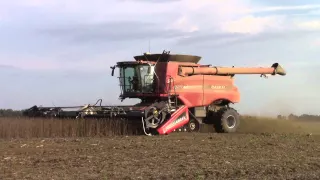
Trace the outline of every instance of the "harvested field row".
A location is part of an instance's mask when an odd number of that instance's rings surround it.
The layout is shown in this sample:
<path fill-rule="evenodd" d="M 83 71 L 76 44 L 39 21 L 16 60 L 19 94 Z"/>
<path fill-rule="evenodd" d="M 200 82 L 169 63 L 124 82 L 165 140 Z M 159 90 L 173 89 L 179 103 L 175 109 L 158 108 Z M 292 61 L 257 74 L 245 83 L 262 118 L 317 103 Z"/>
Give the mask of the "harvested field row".
<path fill-rule="evenodd" d="M 320 175 L 320 135 L 293 135 L 264 133 L 260 134 L 233 134 L 197 133 L 193 134 L 187 133 L 176 133 L 165 136 L 157 136 L 153 137 L 139 136 L 104 138 L 70 138 L 30 139 L 0 140 L 0 179 L 57 179 L 61 180 L 68 179 L 164 179 L 317 179 Z"/>

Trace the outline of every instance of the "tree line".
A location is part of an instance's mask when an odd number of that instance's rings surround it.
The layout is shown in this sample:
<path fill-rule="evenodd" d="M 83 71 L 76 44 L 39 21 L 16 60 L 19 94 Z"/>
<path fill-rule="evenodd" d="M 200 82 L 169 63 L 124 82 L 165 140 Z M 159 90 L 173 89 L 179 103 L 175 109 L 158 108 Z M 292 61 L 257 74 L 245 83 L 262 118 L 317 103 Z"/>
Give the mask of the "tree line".
<path fill-rule="evenodd" d="M 22 111 L 18 110 L 6 109 L 0 109 L 0 117 L 15 117 L 22 116 Z"/>
<path fill-rule="evenodd" d="M 320 115 L 315 115 L 303 114 L 299 116 L 297 115 L 291 114 L 287 116 L 278 115 L 278 117 L 276 118 L 280 119 L 295 120 L 300 120 L 315 121 L 320 121 Z"/>

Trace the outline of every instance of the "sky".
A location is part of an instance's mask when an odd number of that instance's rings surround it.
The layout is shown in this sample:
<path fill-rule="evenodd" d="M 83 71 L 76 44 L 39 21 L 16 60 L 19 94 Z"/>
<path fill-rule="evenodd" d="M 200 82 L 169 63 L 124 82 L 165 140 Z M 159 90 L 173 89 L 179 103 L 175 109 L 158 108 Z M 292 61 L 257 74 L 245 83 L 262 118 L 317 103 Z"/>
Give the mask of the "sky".
<path fill-rule="evenodd" d="M 151 53 L 160 53 L 165 49 L 174 54 L 188 54 L 202 56 L 201 63 L 222 66 L 270 66 L 277 61 L 287 72 L 287 76 L 274 76 L 264 79 L 257 75 L 235 75 L 235 82 L 241 93 L 241 101 L 234 106 L 242 114 L 265 115 L 287 114 L 291 113 L 300 114 L 319 114 L 320 96 L 317 92 L 320 88 L 318 81 L 320 77 L 320 2 L 313 0 L 255 0 L 148 0 L 94 0 L 90 1 L 78 0 L 20 0 L 10 1 L 0 0 L 0 79 L 1 85 L 0 108 L 24 109 L 36 105 L 50 106 L 81 105 L 95 102 L 98 98 L 103 98 L 103 104 L 121 104 L 118 98 L 120 91 L 118 79 L 111 76 L 110 66 L 118 61 L 133 60 L 133 56 L 149 51 L 149 40 Z M 122 103 L 128 104 L 136 102 L 135 100 L 126 100 Z"/>

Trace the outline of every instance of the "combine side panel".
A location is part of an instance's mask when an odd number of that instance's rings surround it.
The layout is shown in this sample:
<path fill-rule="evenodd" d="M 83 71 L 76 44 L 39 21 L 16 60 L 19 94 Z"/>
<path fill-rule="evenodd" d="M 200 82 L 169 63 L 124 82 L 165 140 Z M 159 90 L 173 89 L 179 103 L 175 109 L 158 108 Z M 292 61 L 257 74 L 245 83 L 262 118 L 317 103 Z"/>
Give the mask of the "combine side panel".
<path fill-rule="evenodd" d="M 167 121 L 157 129 L 158 133 L 161 135 L 168 134 L 177 129 L 183 126 L 189 122 L 189 115 L 188 108 L 187 106 L 183 106 L 181 107 L 171 115 L 170 119 Z"/>

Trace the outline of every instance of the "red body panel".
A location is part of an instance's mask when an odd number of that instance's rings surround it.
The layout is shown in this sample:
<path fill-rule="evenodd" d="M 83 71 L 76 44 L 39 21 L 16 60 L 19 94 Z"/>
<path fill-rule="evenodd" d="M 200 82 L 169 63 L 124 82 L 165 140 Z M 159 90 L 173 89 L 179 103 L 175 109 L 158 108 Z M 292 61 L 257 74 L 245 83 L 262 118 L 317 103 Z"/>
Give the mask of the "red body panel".
<path fill-rule="evenodd" d="M 159 88 L 161 94 L 167 95 L 169 91 L 171 95 L 177 94 L 179 99 L 188 107 L 205 106 L 209 105 L 216 100 L 223 99 L 229 100 L 231 102 L 236 103 L 240 101 L 240 94 L 237 87 L 234 86 L 234 79 L 230 76 L 208 75 L 179 76 L 178 73 L 179 65 L 199 66 L 200 65 L 190 63 L 172 62 L 166 63 L 158 63 L 156 67 L 156 73 L 158 74 L 160 83 Z M 173 80 L 169 86 L 169 77 L 172 77 Z"/>
<path fill-rule="evenodd" d="M 189 122 L 189 115 L 188 108 L 187 106 L 183 106 L 181 107 L 171 115 L 170 119 L 167 121 L 157 129 L 158 133 L 162 135 L 171 133 L 173 131 L 176 129 L 181 127 Z"/>

